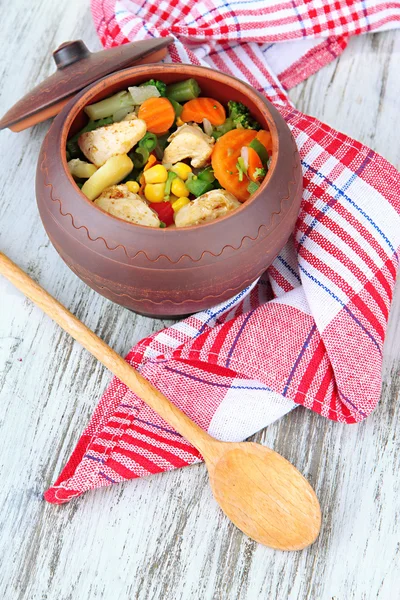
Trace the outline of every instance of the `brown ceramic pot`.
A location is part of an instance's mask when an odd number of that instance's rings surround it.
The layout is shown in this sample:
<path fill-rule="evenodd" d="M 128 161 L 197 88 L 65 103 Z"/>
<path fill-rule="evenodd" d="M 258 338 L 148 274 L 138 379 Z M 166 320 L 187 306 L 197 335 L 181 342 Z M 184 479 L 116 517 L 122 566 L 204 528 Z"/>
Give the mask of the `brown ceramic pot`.
<path fill-rule="evenodd" d="M 156 64 L 133 67 L 110 75 L 83 90 L 65 107 L 52 124 L 42 146 L 37 169 L 36 188 L 38 206 L 43 223 L 51 241 L 65 262 L 82 280 L 99 293 L 115 302 L 144 315 L 156 317 L 174 317 L 206 309 L 233 296 L 255 280 L 271 263 L 286 242 L 293 229 L 299 210 L 302 187 L 302 175 L 298 152 L 290 131 L 278 111 L 250 86 L 222 73 L 206 68 L 178 64 Z M 129 223 L 112 216 L 93 205 L 78 189 L 67 169 L 65 147 L 68 136 L 81 128 L 85 121 L 83 110 L 85 106 L 150 78 L 158 78 L 167 83 L 183 80 L 193 76 L 200 84 L 203 95 L 215 97 L 225 104 L 230 100 L 240 101 L 247 105 L 263 127 L 271 130 L 273 142 L 273 159 L 268 174 L 259 190 L 236 211 L 211 223 L 180 229 L 154 229 Z"/>

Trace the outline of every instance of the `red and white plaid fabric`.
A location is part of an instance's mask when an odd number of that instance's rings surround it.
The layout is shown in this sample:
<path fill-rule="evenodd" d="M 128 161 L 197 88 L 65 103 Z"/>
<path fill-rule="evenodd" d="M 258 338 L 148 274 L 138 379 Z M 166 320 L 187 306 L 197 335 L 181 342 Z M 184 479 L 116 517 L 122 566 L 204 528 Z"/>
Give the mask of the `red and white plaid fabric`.
<path fill-rule="evenodd" d="M 170 50 L 169 61 L 205 64 L 244 79 L 271 99 L 283 114 L 298 145 L 303 168 L 304 186 L 303 201 L 293 237 L 262 278 L 230 301 L 193 316 L 140 342 L 127 356 L 127 360 L 202 427 L 221 440 L 243 440 L 300 404 L 336 421 L 356 424 L 371 412 L 380 398 L 382 349 L 396 275 L 400 245 L 400 175 L 386 160 L 355 140 L 294 109 L 284 91 L 342 52 L 349 35 L 400 25 L 400 2 L 342 0 L 325 2 L 320 1 L 210 0 L 198 1 L 168 0 L 91 0 L 95 22 L 102 44 L 109 46 L 147 37 L 173 34 L 177 40 Z M 47 501 L 60 504 L 90 489 L 199 462 L 199 453 L 114 377 L 58 481 L 44 494 Z"/>

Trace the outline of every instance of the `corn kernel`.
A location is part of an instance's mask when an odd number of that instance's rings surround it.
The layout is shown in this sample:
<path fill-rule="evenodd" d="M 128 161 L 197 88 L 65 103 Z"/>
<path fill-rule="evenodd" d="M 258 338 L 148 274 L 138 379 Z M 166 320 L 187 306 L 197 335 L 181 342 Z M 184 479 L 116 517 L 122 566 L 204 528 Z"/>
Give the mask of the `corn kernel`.
<path fill-rule="evenodd" d="M 179 198 L 182 197 L 188 197 L 189 195 L 189 191 L 185 184 L 181 179 L 177 177 L 177 178 L 172 181 L 171 188 L 171 192 L 176 196 Z"/>
<path fill-rule="evenodd" d="M 177 117 L 176 121 L 176 125 L 179 127 L 185 124 L 180 117 Z"/>
<path fill-rule="evenodd" d="M 145 197 L 149 202 L 153 202 L 157 203 L 165 201 L 164 200 L 165 183 L 158 183 L 152 184 L 148 183 L 145 185 L 144 192 Z"/>
<path fill-rule="evenodd" d="M 172 203 L 172 207 L 175 213 L 182 208 L 182 207 L 190 202 L 189 198 L 185 197 L 180 197 Z"/>
<path fill-rule="evenodd" d="M 170 171 L 174 172 L 178 177 L 184 181 L 186 181 L 189 175 L 192 171 L 191 167 L 185 163 L 181 162 L 178 162 L 170 168 Z"/>
<path fill-rule="evenodd" d="M 127 181 L 126 183 L 126 187 L 127 185 L 129 191 L 133 193 L 138 193 L 140 186 L 138 182 L 134 181 Z"/>
<path fill-rule="evenodd" d="M 167 181 L 168 175 L 167 169 L 162 165 L 156 165 L 143 172 L 146 183 L 151 184 L 155 184 L 164 183 Z"/>

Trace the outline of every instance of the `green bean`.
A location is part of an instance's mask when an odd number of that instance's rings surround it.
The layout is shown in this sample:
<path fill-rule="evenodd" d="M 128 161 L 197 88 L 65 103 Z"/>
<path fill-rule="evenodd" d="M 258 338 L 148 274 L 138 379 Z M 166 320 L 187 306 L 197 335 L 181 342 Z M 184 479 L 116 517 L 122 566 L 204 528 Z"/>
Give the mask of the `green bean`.
<path fill-rule="evenodd" d="M 186 186 L 189 190 L 190 193 L 197 197 L 198 197 L 209 191 L 211 191 L 214 187 L 213 182 L 210 182 L 199 179 L 195 176 L 185 182 Z"/>
<path fill-rule="evenodd" d="M 197 173 L 197 175 L 198 179 L 206 182 L 211 183 L 215 180 L 215 177 L 214 172 L 211 166 L 210 166 Z"/>
<path fill-rule="evenodd" d="M 265 147 L 257 138 L 254 138 L 249 145 L 249 147 L 250 147 L 256 151 L 263 164 L 264 165 L 268 165 L 269 159 L 269 155 L 266 148 Z"/>
<path fill-rule="evenodd" d="M 70 139 L 72 140 L 67 141 L 66 148 L 67 158 L 68 162 L 70 159 L 77 158 L 82 158 L 83 155 L 79 147 L 77 140 L 76 140 Z"/>
<path fill-rule="evenodd" d="M 179 118 L 183 110 L 183 106 L 172 98 L 168 98 L 172 105 L 174 109 L 176 117 Z"/>
<path fill-rule="evenodd" d="M 154 133 L 147 132 L 143 138 L 139 141 L 138 146 L 141 148 L 145 148 L 150 154 L 156 147 L 158 142 L 157 137 Z"/>
<path fill-rule="evenodd" d="M 223 189 L 223 187 L 217 179 L 215 179 L 213 183 L 213 189 Z"/>
<path fill-rule="evenodd" d="M 138 147 L 134 152 L 130 152 L 128 155 L 131 159 L 136 170 L 137 169 L 141 169 L 146 163 L 149 157 L 149 153 L 147 149 L 142 147 L 142 148 Z"/>
<path fill-rule="evenodd" d="M 216 140 L 229 131 L 235 128 L 235 125 L 232 119 L 228 117 L 223 124 L 214 128 L 212 134 L 211 134 Z"/>
<path fill-rule="evenodd" d="M 68 161 L 72 158 L 81 158 L 82 154 L 78 145 L 77 142 L 73 143 L 71 142 L 67 142 L 67 151 L 69 158 L 67 159 Z"/>
<path fill-rule="evenodd" d="M 200 87 L 195 79 L 192 78 L 187 80 L 168 85 L 166 93 L 167 98 L 175 101 L 181 103 L 196 98 L 200 95 L 201 91 Z"/>
<path fill-rule="evenodd" d="M 260 184 L 256 182 L 250 181 L 250 182 L 247 187 L 247 191 L 251 194 L 255 193 L 258 189 L 260 186 Z"/>
<path fill-rule="evenodd" d="M 133 108 L 134 105 L 132 97 L 128 91 L 124 90 L 110 97 L 88 106 L 86 106 L 84 110 L 91 120 L 96 120 L 111 116 L 122 108 Z"/>
<path fill-rule="evenodd" d="M 158 160 L 162 160 L 164 153 L 165 148 L 168 142 L 168 137 L 170 136 L 170 132 L 169 131 L 164 134 L 165 135 L 158 136 L 157 141 L 157 145 L 155 149 L 156 156 Z"/>

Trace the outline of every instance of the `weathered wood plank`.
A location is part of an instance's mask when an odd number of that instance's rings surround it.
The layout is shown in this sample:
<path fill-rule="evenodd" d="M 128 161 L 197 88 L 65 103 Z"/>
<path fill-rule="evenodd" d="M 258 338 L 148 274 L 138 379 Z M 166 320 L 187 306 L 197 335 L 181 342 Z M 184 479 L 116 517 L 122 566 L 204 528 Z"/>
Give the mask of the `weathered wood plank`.
<path fill-rule="evenodd" d="M 396 431 L 400 382 L 400 299 L 396 294 L 385 351 L 384 382 L 381 405 L 365 423 L 348 427 L 329 422 L 300 408 L 256 437 L 295 463 L 317 489 L 324 512 L 324 524 L 318 543 L 303 553 L 282 554 L 257 545 L 244 537 L 221 515 L 212 499 L 203 465 L 98 491 L 62 508 L 45 505 L 40 494 L 56 477 L 75 444 L 109 378 L 109 374 L 7 283 L 0 279 L 0 398 L 1 404 L 0 469 L 2 484 L 0 495 L 0 594 L 3 598 L 65 600 L 74 598 L 192 600 L 317 599 L 393 599 L 397 592 L 399 493 L 399 447 Z M 0 181 L 0 247 L 118 351 L 124 354 L 134 342 L 163 325 L 159 322 L 138 317 L 95 295 L 66 268 L 50 245 L 39 220 L 34 198 L 34 176 L 36 159 L 47 124 L 19 134 L 1 132 L 2 177 Z M 400 162 L 400 148 L 392 132 L 398 117 L 400 34 L 391 32 L 352 40 L 344 56 L 290 93 L 298 106 L 373 147 L 398 166 Z M 2 23 L 0 113 L 53 69 L 49 52 L 66 39 L 84 38 L 92 49 L 100 47 L 91 24 L 89 6 L 76 0 L 34 3 L 21 0 L 8 6 Z"/>

